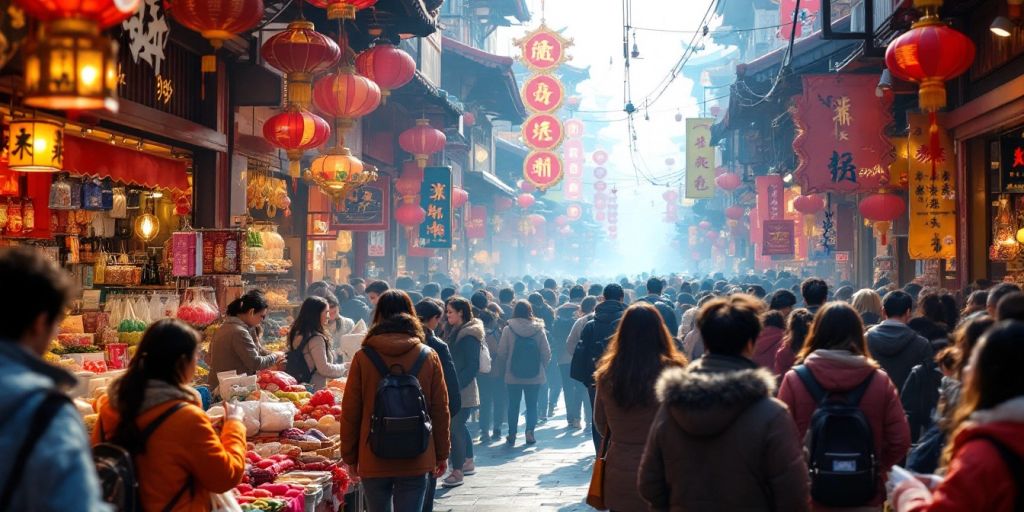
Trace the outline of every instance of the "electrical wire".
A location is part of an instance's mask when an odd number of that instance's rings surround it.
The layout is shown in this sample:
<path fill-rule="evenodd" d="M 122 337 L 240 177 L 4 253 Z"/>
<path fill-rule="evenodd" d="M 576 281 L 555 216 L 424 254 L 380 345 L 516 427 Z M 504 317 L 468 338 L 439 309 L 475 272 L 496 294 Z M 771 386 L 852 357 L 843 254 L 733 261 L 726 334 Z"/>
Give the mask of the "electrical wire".
<path fill-rule="evenodd" d="M 778 72 L 771 86 L 766 94 L 762 96 L 753 92 L 744 83 L 744 87 L 754 96 L 760 98 L 756 102 L 744 106 L 749 107 L 755 107 L 767 101 L 774 93 L 783 78 L 791 69 L 791 62 L 795 39 L 797 25 L 801 0 L 796 0 L 793 12 L 793 20 L 790 29 L 790 35 L 786 51 L 784 55 Z"/>
<path fill-rule="evenodd" d="M 723 35 L 737 33 L 743 33 L 787 27 L 793 23 L 784 23 L 782 24 L 759 27 L 737 29 L 719 30 L 709 31 L 708 35 Z M 633 26 L 634 30 L 653 32 L 665 33 L 694 34 L 703 30 L 683 30 L 645 27 L 641 27 Z"/>

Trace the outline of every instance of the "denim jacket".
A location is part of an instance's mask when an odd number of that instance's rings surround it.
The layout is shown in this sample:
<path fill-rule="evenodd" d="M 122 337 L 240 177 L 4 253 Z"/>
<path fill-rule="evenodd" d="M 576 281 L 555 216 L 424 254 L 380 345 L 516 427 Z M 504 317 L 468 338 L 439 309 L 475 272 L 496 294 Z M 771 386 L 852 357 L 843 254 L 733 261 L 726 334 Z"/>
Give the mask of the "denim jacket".
<path fill-rule="evenodd" d="M 0 462 L 0 486 L 6 483 L 13 471 L 24 472 L 23 477 L 13 496 L 10 510 L 29 511 L 107 511 L 112 509 L 102 501 L 99 484 L 84 426 L 77 410 L 69 403 L 60 410 L 36 445 L 23 468 L 12 468 L 14 456 L 29 434 L 28 430 L 33 416 L 43 400 L 47 389 L 67 389 L 74 384 L 75 378 L 69 373 L 47 364 L 18 344 L 0 340 L 0 420 L 0 453 L 10 454 Z"/>

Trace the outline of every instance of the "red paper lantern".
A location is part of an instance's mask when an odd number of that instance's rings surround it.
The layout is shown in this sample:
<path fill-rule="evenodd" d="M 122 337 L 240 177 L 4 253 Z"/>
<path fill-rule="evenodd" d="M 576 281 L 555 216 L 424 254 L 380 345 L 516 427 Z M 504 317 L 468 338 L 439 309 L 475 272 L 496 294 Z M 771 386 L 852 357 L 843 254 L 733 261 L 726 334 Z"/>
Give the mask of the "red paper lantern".
<path fill-rule="evenodd" d="M 387 42 L 378 42 L 374 46 L 363 52 L 356 58 L 356 65 L 359 72 L 379 85 L 382 93 L 382 101 L 386 102 L 391 90 L 399 88 L 411 81 L 416 71 L 416 63 L 408 53 Z"/>
<path fill-rule="evenodd" d="M 527 193 L 523 193 L 518 196 L 517 201 L 520 208 L 527 209 L 531 207 L 535 204 L 536 200 L 534 196 Z"/>
<path fill-rule="evenodd" d="M 539 214 L 532 214 L 528 216 L 527 215 L 527 219 L 531 225 L 535 228 L 539 229 L 547 223 L 546 218 Z"/>
<path fill-rule="evenodd" d="M 668 203 L 675 203 L 678 199 L 678 193 L 674 190 L 669 190 L 665 191 L 662 195 L 663 199 Z"/>
<path fill-rule="evenodd" d="M 698 227 L 702 230 L 706 231 L 710 229 L 712 224 L 708 221 L 705 220 L 698 223 Z"/>
<path fill-rule="evenodd" d="M 399 179 L 395 181 L 395 190 L 408 202 L 417 195 L 419 194 L 422 184 L 422 178 L 418 179 L 414 176 L 411 176 L 404 173 Z"/>
<path fill-rule="evenodd" d="M 728 219 L 737 221 L 743 218 L 745 214 L 745 210 L 742 206 L 734 205 L 729 207 L 725 209 L 725 214 Z"/>
<path fill-rule="evenodd" d="M 47 22 L 63 19 L 86 19 L 97 23 L 102 30 L 118 24 L 135 13 L 142 3 L 142 0 L 19 0 L 15 2 L 27 13 L 40 21 Z"/>
<path fill-rule="evenodd" d="M 906 209 L 906 204 L 902 198 L 896 195 L 882 192 L 866 197 L 859 202 L 859 209 L 863 217 L 868 220 L 873 222 L 876 230 L 880 236 L 882 245 L 887 245 L 887 235 L 891 222 L 902 216 Z"/>
<path fill-rule="evenodd" d="M 802 195 L 795 198 L 793 202 L 793 206 L 796 211 L 806 215 L 813 215 L 823 210 L 825 206 L 824 200 L 818 195 Z"/>
<path fill-rule="evenodd" d="M 268 119 L 263 127 L 263 135 L 271 144 L 286 151 L 290 162 L 290 175 L 296 179 L 300 174 L 300 159 L 304 152 L 324 144 L 330 136 L 330 126 L 324 119 L 308 111 L 296 107 L 292 107 Z"/>
<path fill-rule="evenodd" d="M 945 82 L 969 70 L 975 56 L 975 45 L 967 36 L 949 27 L 939 19 L 937 13 L 928 13 L 912 25 L 912 29 L 897 38 L 888 45 L 885 56 L 886 66 L 895 77 L 920 84 L 919 91 L 919 104 L 921 109 L 927 112 L 934 112 L 946 106 Z"/>
<path fill-rule="evenodd" d="M 261 54 L 267 64 L 285 73 L 288 83 L 288 103 L 306 107 L 311 103 L 312 76 L 326 71 L 333 67 L 341 58 L 342 50 L 332 39 L 316 31 L 313 23 L 302 19 L 289 23 L 286 30 L 276 34 L 265 42 L 261 48 Z"/>
<path fill-rule="evenodd" d="M 519 180 L 517 184 L 520 191 L 524 193 L 531 194 L 537 190 L 537 187 L 531 182 L 527 180 Z"/>
<path fill-rule="evenodd" d="M 370 7 L 376 4 L 378 0 L 306 0 L 311 4 L 319 8 L 327 9 L 329 19 L 344 19 L 355 20 L 357 11 Z"/>
<path fill-rule="evenodd" d="M 321 111 L 338 119 L 337 128 L 345 131 L 354 124 L 354 120 L 373 112 L 380 105 L 381 95 L 379 87 L 372 81 L 356 73 L 354 67 L 346 66 L 335 72 L 318 79 L 313 87 L 312 98 L 314 105 Z"/>
<path fill-rule="evenodd" d="M 443 132 L 432 127 L 426 118 L 417 119 L 415 126 L 402 132 L 399 136 L 399 144 L 401 148 L 409 153 L 413 154 L 419 167 L 424 168 L 430 156 L 431 155 L 442 150 L 446 143 L 446 137 Z"/>
<path fill-rule="evenodd" d="M 453 187 L 451 197 L 452 208 L 461 208 L 467 204 L 469 200 L 469 193 L 464 189 L 460 187 Z"/>
<path fill-rule="evenodd" d="M 606 182 L 602 181 L 596 181 L 593 186 L 595 191 L 602 192 L 606 190 L 607 190 L 607 186 Z"/>
<path fill-rule="evenodd" d="M 396 209 L 395 216 L 397 222 L 406 227 L 414 227 L 420 225 L 425 219 L 426 213 L 420 206 L 414 203 L 406 203 L 401 205 Z"/>
<path fill-rule="evenodd" d="M 511 198 L 504 196 L 500 196 L 496 198 L 494 203 L 496 211 L 501 212 L 506 211 L 510 209 L 515 205 L 515 201 Z"/>
<path fill-rule="evenodd" d="M 719 231 L 715 231 L 711 230 L 713 231 L 709 231 L 705 234 L 705 238 L 710 241 L 713 241 L 718 239 L 720 235 Z"/>
<path fill-rule="evenodd" d="M 465 112 L 462 116 L 464 126 L 469 127 L 474 126 L 476 122 L 475 115 L 471 112 Z"/>
<path fill-rule="evenodd" d="M 715 185 L 722 189 L 730 192 L 739 188 L 742 184 L 742 180 L 738 174 L 730 172 L 726 172 L 715 178 Z"/>
<path fill-rule="evenodd" d="M 173 18 L 188 29 L 198 32 L 209 41 L 215 51 L 221 47 L 225 41 L 255 27 L 264 16 L 264 0 L 174 0 L 165 2 L 168 11 Z M 216 60 L 214 55 L 205 55 L 202 61 L 203 73 L 216 71 Z M 30 2 L 37 0 L 26 0 Z"/>

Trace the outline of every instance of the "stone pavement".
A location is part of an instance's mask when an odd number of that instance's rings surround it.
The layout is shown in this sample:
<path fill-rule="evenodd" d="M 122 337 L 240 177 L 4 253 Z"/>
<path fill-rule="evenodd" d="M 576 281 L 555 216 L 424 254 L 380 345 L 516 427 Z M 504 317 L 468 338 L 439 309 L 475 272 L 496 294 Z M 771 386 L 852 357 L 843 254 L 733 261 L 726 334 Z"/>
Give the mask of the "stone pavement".
<path fill-rule="evenodd" d="M 589 484 L 594 457 L 594 450 L 589 428 L 578 430 L 567 430 L 564 413 L 557 415 L 536 429 L 537 445 L 525 446 L 523 418 L 520 418 L 519 434 L 515 448 L 505 448 L 504 439 L 484 444 L 473 444 L 477 474 L 465 478 L 463 486 L 447 490 L 438 485 L 434 510 L 439 512 L 498 511 L 551 511 L 570 512 L 595 510 L 583 503 Z M 478 432 L 474 424 L 470 424 L 470 432 L 478 439 Z"/>

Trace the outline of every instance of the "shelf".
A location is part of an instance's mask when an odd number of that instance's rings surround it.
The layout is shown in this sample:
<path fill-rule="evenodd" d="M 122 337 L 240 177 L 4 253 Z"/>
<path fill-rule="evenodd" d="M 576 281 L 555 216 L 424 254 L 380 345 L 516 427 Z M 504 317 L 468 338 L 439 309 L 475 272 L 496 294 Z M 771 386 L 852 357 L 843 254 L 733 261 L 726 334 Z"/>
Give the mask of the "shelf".
<path fill-rule="evenodd" d="M 262 277 L 266 278 L 281 277 L 289 277 L 291 274 L 290 270 L 285 272 L 242 272 L 243 279 L 245 277 Z"/>

